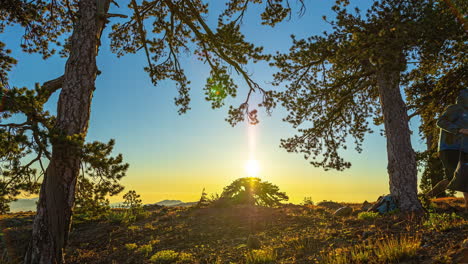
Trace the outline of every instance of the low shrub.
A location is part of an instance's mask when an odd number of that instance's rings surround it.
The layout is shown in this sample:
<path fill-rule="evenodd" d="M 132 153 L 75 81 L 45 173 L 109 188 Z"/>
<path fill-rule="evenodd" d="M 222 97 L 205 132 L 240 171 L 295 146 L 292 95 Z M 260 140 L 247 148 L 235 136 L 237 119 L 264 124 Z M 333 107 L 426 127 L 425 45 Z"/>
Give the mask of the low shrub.
<path fill-rule="evenodd" d="M 150 258 L 150 262 L 158 264 L 169 264 L 173 263 L 182 264 L 186 264 L 193 263 L 194 261 L 192 254 L 188 253 L 183 253 L 185 252 L 178 253 L 172 250 L 163 250 L 156 253 Z"/>
<path fill-rule="evenodd" d="M 459 216 L 454 213 L 450 214 L 445 213 L 441 214 L 434 213 L 430 213 L 428 219 L 424 222 L 424 226 L 437 231 L 446 231 L 450 229 L 461 225 L 464 223 L 463 218 Z"/>
<path fill-rule="evenodd" d="M 149 253 L 150 255 L 153 249 L 151 244 L 146 244 L 148 245 L 143 245 L 139 248 L 138 248 L 137 252 L 145 256 L 149 256 Z"/>
<path fill-rule="evenodd" d="M 132 212 L 127 209 L 123 209 L 119 210 L 110 210 L 106 215 L 106 220 L 111 223 L 118 224 L 129 224 L 135 222 L 136 222 L 137 218 Z"/>
<path fill-rule="evenodd" d="M 127 243 L 129 244 L 125 244 L 125 248 L 128 250 L 132 250 L 131 251 L 135 250 L 138 246 L 134 243 Z"/>
<path fill-rule="evenodd" d="M 312 197 L 304 197 L 303 201 L 303 205 L 307 206 L 310 205 L 314 205 L 314 203 L 312 199 Z"/>
<path fill-rule="evenodd" d="M 381 216 L 380 215 L 378 212 L 362 212 L 358 214 L 358 219 L 363 220 L 373 220 Z"/>
<path fill-rule="evenodd" d="M 172 250 L 163 250 L 156 253 L 150 258 L 150 262 L 160 264 L 167 264 L 174 263 L 178 258 L 178 253 Z"/>

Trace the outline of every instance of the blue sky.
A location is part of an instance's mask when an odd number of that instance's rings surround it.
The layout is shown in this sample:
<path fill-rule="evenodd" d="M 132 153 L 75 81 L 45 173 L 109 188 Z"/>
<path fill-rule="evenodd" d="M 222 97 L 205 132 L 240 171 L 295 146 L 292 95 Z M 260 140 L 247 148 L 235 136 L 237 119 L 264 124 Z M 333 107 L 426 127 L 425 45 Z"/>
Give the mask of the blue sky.
<path fill-rule="evenodd" d="M 237 178 L 246 176 L 244 166 L 249 157 L 249 139 L 254 141 L 254 154 L 260 165 L 259 177 L 276 184 L 290 196 L 292 202 L 300 202 L 306 195 L 315 201 L 326 200 L 352 201 L 375 200 L 380 195 L 388 192 L 387 162 L 385 140 L 378 132 L 381 127 L 374 128 L 377 132 L 366 137 L 363 153 L 358 155 L 352 148 L 343 155 L 354 164 L 352 168 L 343 172 L 329 171 L 312 167 L 301 155 L 289 153 L 279 147 L 279 139 L 292 136 L 294 131 L 289 124 L 281 122 L 286 113 L 279 105 L 270 117 L 260 111 L 260 124 L 249 129 L 247 124 L 240 124 L 233 128 L 224 120 L 227 115 L 227 107 L 213 111 L 210 104 L 204 100 L 203 88 L 209 73 L 208 67 L 189 54 L 182 61 L 186 73 L 191 82 L 192 110 L 184 115 L 178 115 L 173 99 L 177 94 L 174 83 L 165 80 L 155 88 L 143 69 L 147 60 L 142 52 L 118 58 L 109 51 L 108 29 L 103 35 L 97 66 L 102 73 L 96 80 L 96 89 L 93 100 L 88 140 L 108 141 L 111 137 L 116 139 L 115 153 L 122 153 L 130 168 L 122 183 L 129 189 L 134 189 L 141 194 L 145 204 L 165 199 L 178 199 L 189 201 L 198 199 L 204 187 L 210 193 L 221 192 L 222 188 Z M 333 16 L 329 9 L 334 1 L 307 1 L 307 8 L 302 18 L 294 14 L 291 20 L 282 23 L 273 28 L 260 25 L 258 6 L 249 11 L 243 25 L 243 31 L 248 41 L 264 46 L 266 52 L 286 51 L 291 44 L 290 35 L 305 37 L 323 32 L 330 26 L 321 19 L 322 15 Z M 21 53 L 18 45 L 21 34 L 21 28 L 10 28 L 0 37 L 14 53 L 19 62 L 10 75 L 10 85 L 32 87 L 37 82 L 42 83 L 63 74 L 65 60 L 55 56 L 45 61 L 38 55 Z M 275 69 L 262 63 L 249 65 L 248 70 L 261 86 L 268 89 Z M 216 16 L 224 6 L 224 1 L 208 1 L 212 12 L 208 20 L 212 25 L 216 20 Z M 228 100 L 227 104 L 237 105 L 244 100 L 247 89 L 246 85 L 237 78 L 240 90 L 237 98 Z M 420 151 L 424 146 L 417 136 L 417 120 L 412 120 L 413 146 Z M 57 97 L 56 93 L 46 105 L 50 111 L 55 112 Z M 354 1 L 364 8 L 372 1 Z"/>

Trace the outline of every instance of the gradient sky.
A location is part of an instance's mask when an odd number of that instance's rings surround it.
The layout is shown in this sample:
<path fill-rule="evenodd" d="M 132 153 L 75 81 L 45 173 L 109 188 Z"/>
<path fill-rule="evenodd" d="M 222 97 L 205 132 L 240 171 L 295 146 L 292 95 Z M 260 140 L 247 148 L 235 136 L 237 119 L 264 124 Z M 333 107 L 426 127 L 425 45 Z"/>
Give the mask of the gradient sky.
<path fill-rule="evenodd" d="M 382 127 L 375 127 L 375 133 L 366 137 L 363 154 L 357 154 L 352 148 L 344 153 L 344 157 L 352 162 L 352 168 L 343 172 L 329 171 L 313 167 L 300 155 L 287 152 L 279 147 L 279 139 L 292 136 L 294 131 L 289 124 L 281 122 L 287 113 L 279 106 L 270 117 L 260 111 L 260 124 L 253 127 L 246 124 L 240 124 L 233 128 L 224 120 L 227 115 L 227 107 L 212 111 L 210 104 L 204 100 L 203 88 L 209 73 L 208 67 L 190 56 L 184 57 L 183 64 L 187 75 L 192 83 L 192 110 L 180 117 L 173 102 L 177 92 L 173 83 L 166 81 L 154 87 L 143 69 L 146 60 L 142 52 L 117 59 L 109 50 L 108 31 L 103 34 L 102 45 L 98 59 L 98 66 L 102 73 L 96 80 L 96 90 L 93 101 L 88 140 L 108 141 L 111 137 L 116 139 L 115 152 L 123 154 L 130 167 L 127 175 L 122 181 L 127 190 L 133 189 L 140 193 L 144 203 L 151 203 L 166 199 L 179 199 L 185 201 L 196 201 L 205 187 L 208 193 L 222 193 L 222 188 L 237 178 L 247 176 L 244 167 L 250 155 L 254 155 L 260 165 L 259 177 L 276 184 L 289 195 L 291 202 L 298 203 L 305 197 L 311 197 L 313 201 L 330 200 L 356 202 L 377 200 L 378 196 L 389 192 L 385 140 L 378 132 Z M 292 19 L 273 28 L 261 26 L 258 16 L 260 8 L 251 9 L 243 23 L 243 30 L 248 40 L 265 47 L 267 52 L 286 51 L 291 44 L 290 35 L 305 37 L 315 34 L 319 34 L 330 27 L 321 19 L 321 15 L 334 16 L 329 10 L 334 1 L 315 0 L 308 2 L 306 13 L 301 17 L 294 15 Z M 63 74 L 65 60 L 55 57 L 43 61 L 39 55 L 23 54 L 17 46 L 22 32 L 20 28 L 10 28 L 0 37 L 14 52 L 14 56 L 20 61 L 10 74 L 10 86 L 31 87 L 37 82 L 42 83 Z M 263 64 L 254 64 L 247 68 L 261 86 L 268 89 L 275 69 Z M 224 6 L 224 1 L 210 0 L 211 14 L 209 18 L 210 23 L 216 22 L 216 16 Z M 244 100 L 247 89 L 244 83 L 238 82 L 240 89 L 237 98 L 228 100 L 227 104 L 237 105 Z M 424 147 L 417 135 L 417 120 L 412 120 L 413 145 L 418 151 Z M 57 97 L 56 93 L 47 104 L 48 110 L 55 112 Z M 359 6 L 365 8 L 371 1 L 359 0 Z M 113 202 L 122 200 L 122 195 L 112 198 Z"/>

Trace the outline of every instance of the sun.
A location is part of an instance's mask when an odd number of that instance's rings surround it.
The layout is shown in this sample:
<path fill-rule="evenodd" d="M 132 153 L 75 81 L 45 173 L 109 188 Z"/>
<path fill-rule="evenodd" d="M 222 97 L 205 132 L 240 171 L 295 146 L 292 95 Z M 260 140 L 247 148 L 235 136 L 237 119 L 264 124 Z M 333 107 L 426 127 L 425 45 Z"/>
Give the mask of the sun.
<path fill-rule="evenodd" d="M 245 167 L 247 174 L 250 177 L 255 177 L 258 175 L 260 168 L 258 161 L 254 159 L 251 159 L 246 162 Z"/>

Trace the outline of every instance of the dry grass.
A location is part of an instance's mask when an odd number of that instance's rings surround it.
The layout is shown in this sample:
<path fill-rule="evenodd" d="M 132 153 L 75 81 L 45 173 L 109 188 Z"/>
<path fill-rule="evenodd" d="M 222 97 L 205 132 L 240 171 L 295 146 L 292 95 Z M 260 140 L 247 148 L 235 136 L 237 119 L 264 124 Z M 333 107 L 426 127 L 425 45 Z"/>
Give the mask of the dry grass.
<path fill-rule="evenodd" d="M 270 248 L 266 248 L 266 249 L 253 250 L 247 253 L 246 256 L 246 264 L 272 264 L 276 263 L 277 255 L 274 249 Z"/>
<path fill-rule="evenodd" d="M 453 251 L 457 249 L 459 243 L 468 236 L 468 228 L 466 217 L 461 213 L 456 213 L 456 217 L 451 217 L 451 228 L 435 228 L 437 222 L 433 219 L 430 225 L 426 220 L 398 215 L 382 215 L 370 221 L 359 220 L 357 215 L 344 218 L 335 218 L 329 202 L 322 206 L 307 206 L 289 205 L 279 208 L 270 208 L 242 206 L 231 208 L 151 208 L 145 213 L 149 216 L 130 223 L 109 220 L 80 222 L 73 225 L 66 254 L 66 260 L 68 264 L 129 263 L 195 263 L 206 264 L 235 263 L 239 264 L 254 263 L 293 263 L 302 264 L 325 263 L 383 263 L 406 258 L 416 263 L 438 259 L 450 263 Z M 3 234 L 0 244 L 0 252 L 7 252 L 4 263 L 20 263 L 29 239 L 33 214 L 13 214 L 0 217 L 0 222 Z M 248 238 L 253 236 L 258 238 L 260 247 L 257 251 L 253 251 L 247 246 Z M 436 213 L 440 214 L 446 212 L 436 207 Z M 351 205 L 357 211 L 361 205 Z"/>

